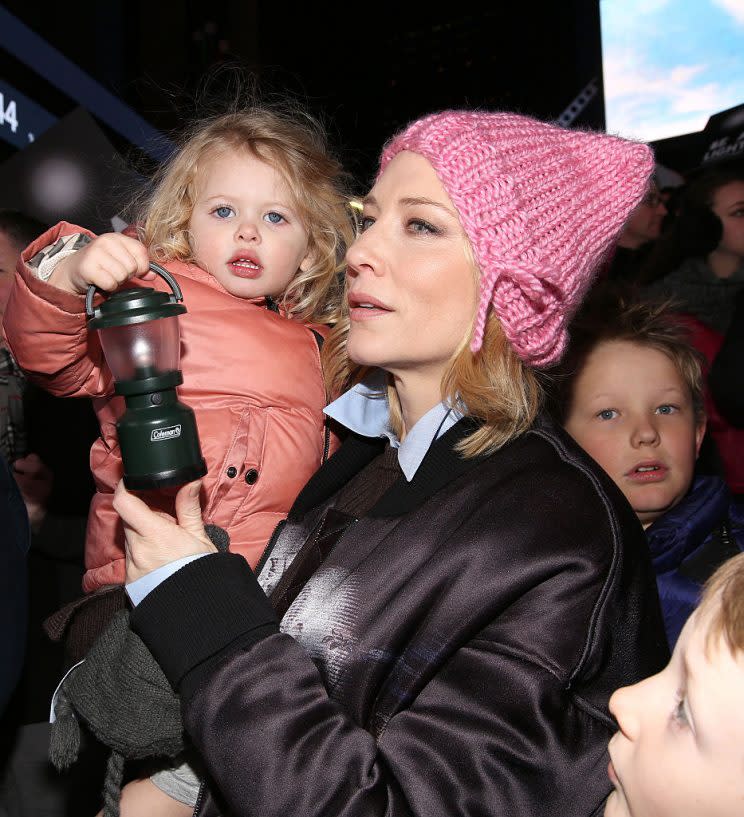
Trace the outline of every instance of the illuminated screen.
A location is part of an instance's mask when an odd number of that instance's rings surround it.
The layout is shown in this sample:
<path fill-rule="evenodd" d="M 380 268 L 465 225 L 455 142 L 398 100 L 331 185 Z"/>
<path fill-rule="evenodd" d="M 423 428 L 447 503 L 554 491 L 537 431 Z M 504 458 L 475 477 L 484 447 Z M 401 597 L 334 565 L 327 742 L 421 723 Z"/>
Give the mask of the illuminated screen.
<path fill-rule="evenodd" d="M 606 126 L 608 132 L 647 141 L 651 141 L 703 130 L 709 116 L 744 102 L 744 0 L 600 0 Z"/>

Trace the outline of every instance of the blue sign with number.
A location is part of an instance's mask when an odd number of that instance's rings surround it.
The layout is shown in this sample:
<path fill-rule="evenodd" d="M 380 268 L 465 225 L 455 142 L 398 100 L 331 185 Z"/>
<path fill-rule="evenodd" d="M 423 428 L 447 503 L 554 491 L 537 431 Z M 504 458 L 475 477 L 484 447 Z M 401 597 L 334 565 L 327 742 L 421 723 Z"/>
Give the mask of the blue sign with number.
<path fill-rule="evenodd" d="M 18 91 L 6 82 L 0 78 L 0 138 L 22 149 L 32 142 L 42 133 L 53 125 L 58 120 L 53 115 Z"/>

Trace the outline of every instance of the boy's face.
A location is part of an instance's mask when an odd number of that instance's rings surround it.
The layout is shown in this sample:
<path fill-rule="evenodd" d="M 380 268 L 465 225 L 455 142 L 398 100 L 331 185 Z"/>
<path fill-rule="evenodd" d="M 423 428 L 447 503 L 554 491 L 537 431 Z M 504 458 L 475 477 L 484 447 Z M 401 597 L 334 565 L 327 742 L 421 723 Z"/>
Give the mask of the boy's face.
<path fill-rule="evenodd" d="M 609 743 L 610 764 L 609 773 L 615 789 L 608 799 L 604 813 L 605 817 L 740 817 L 744 812 L 744 709 L 740 703 L 744 687 L 744 654 L 733 655 L 722 638 L 707 645 L 708 620 L 695 613 L 688 621 L 678 641 L 669 665 L 660 673 L 633 686 L 617 690 L 610 700 L 610 709 L 621 727 Z"/>
<path fill-rule="evenodd" d="M 690 391 L 671 359 L 659 350 L 627 341 L 610 341 L 600 344 L 593 350 L 575 381 L 571 406 L 565 424 L 567 431 L 605 470 L 622 491 L 645 527 L 681 500 L 691 485 L 695 462 L 705 428 L 705 422 L 695 418 Z"/>

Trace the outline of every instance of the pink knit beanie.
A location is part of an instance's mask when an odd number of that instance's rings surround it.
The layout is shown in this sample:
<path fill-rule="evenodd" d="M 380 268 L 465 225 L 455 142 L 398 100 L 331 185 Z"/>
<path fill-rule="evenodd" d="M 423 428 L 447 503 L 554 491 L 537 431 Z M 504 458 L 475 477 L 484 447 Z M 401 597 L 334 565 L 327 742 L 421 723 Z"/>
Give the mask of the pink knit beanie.
<path fill-rule="evenodd" d="M 628 216 L 644 195 L 654 164 L 652 152 L 646 145 L 599 133 L 570 130 L 515 114 L 450 111 L 430 115 L 411 124 L 383 148 L 380 173 L 397 153 L 406 150 L 421 154 L 430 162 L 457 210 L 482 274 L 480 300 L 471 348 L 474 353 L 481 349 L 488 308 L 492 304 L 506 335 L 522 360 L 535 367 L 545 367 L 559 360 L 567 341 L 567 325 L 591 282 L 593 274 L 610 249 Z"/>

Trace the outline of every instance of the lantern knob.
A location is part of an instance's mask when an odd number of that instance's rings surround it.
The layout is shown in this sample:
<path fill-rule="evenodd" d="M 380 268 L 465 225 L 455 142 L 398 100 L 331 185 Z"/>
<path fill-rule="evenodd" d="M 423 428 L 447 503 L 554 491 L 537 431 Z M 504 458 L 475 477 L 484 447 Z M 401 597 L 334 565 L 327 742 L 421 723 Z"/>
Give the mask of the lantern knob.
<path fill-rule="evenodd" d="M 182 292 L 178 283 L 175 279 L 165 268 L 154 262 L 149 262 L 149 269 L 164 279 L 171 289 L 172 293 L 169 298 L 170 303 L 177 303 L 183 301 L 183 297 Z M 87 315 L 91 318 L 95 316 L 95 310 L 93 306 L 93 301 L 97 288 L 95 285 L 90 285 L 87 291 L 85 305 Z"/>

